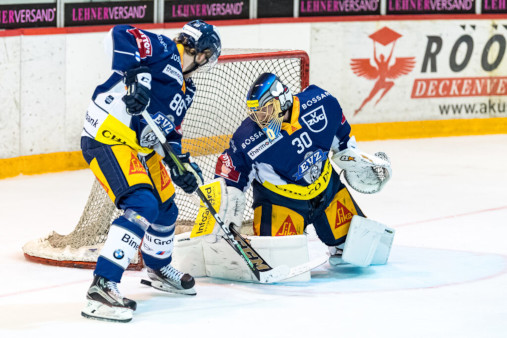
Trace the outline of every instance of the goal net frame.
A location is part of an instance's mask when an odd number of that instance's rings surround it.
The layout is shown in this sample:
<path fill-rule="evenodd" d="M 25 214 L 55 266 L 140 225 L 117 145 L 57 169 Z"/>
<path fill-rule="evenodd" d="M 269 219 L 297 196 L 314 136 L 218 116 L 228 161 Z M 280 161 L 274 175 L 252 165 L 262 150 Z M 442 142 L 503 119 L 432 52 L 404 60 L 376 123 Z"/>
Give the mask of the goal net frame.
<path fill-rule="evenodd" d="M 209 73 L 198 73 L 192 77 L 197 87 L 196 96 L 183 122 L 183 135 L 182 146 L 184 152 L 189 152 L 202 169 L 206 181 L 212 179 L 214 174 L 214 165 L 219 154 L 228 147 L 233 132 L 246 116 L 246 92 L 253 81 L 263 72 L 274 72 L 295 94 L 309 85 L 309 56 L 305 51 L 299 50 L 274 51 L 270 50 L 243 50 L 224 49 L 217 65 Z M 38 263 L 57 266 L 94 269 L 102 245 L 106 239 L 112 221 L 121 215 L 122 211 L 116 208 L 98 182 L 94 180 L 90 194 L 79 221 L 74 230 L 67 235 L 61 235 L 53 231 L 46 237 L 33 240 L 23 246 L 24 255 L 27 260 Z M 176 224 L 176 233 L 191 231 L 198 209 L 199 201 L 196 194 L 188 195 L 176 186 L 176 204 L 181 212 Z M 252 194 L 250 189 L 247 193 L 247 203 L 241 233 L 253 235 L 252 228 L 253 211 L 251 208 Z M 139 252 L 129 266 L 129 270 L 141 270 L 144 266 Z M 211 125 L 218 121 L 218 125 L 201 134 L 192 130 L 199 131 L 203 125 Z M 232 118 L 230 124 L 225 126 L 219 122 L 228 123 L 224 117 Z"/>

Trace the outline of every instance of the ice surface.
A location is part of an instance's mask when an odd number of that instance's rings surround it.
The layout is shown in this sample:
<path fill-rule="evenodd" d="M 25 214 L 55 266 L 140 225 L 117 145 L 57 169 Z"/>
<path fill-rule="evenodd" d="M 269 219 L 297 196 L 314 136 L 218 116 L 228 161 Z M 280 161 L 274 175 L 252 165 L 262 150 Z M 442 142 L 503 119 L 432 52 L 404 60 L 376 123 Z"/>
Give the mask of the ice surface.
<path fill-rule="evenodd" d="M 367 152 L 385 151 L 392 159 L 393 177 L 381 193 L 374 195 L 353 194 L 361 208 L 369 217 L 397 229 L 389 265 L 366 268 L 322 266 L 312 272 L 311 282 L 261 285 L 204 278 L 196 280 L 197 297 L 164 294 L 139 283 L 145 272 L 126 272 L 120 288 L 123 294 L 138 301 L 138 309 L 131 324 L 120 324 L 86 320 L 79 314 L 85 302 L 85 292 L 91 280 L 91 271 L 40 265 L 25 260 L 21 248 L 27 241 L 46 235 L 53 230 L 65 234 L 73 229 L 79 218 L 91 188 L 93 177 L 89 170 L 30 176 L 0 180 L 1 225 L 3 230 L 1 247 L 0 337 L 140 337 L 390 337 L 507 337 L 507 135 L 483 136 L 365 142 L 358 141 L 360 148 Z M 326 250 L 312 235 L 310 245 L 311 255 L 317 256 Z"/>

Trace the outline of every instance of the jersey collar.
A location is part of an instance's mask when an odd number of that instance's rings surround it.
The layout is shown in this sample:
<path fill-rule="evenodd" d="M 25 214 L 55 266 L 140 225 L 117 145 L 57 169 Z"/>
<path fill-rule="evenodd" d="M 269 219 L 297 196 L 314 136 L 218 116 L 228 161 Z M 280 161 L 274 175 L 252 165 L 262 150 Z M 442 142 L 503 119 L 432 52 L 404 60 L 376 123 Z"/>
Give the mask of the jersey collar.
<path fill-rule="evenodd" d="M 290 120 L 290 122 L 283 122 L 282 125 L 282 130 L 284 130 L 290 135 L 296 131 L 302 128 L 298 120 L 299 120 L 300 110 L 300 105 L 299 98 L 295 96 L 293 96 L 293 101 L 292 112 Z"/>
<path fill-rule="evenodd" d="M 184 47 L 183 45 L 178 43 L 177 45 L 176 43 L 177 50 L 178 50 L 181 62 L 181 68 L 183 72 L 183 61 Z M 186 91 L 186 88 L 185 79 L 183 82 L 182 89 L 183 93 L 187 92 Z"/>

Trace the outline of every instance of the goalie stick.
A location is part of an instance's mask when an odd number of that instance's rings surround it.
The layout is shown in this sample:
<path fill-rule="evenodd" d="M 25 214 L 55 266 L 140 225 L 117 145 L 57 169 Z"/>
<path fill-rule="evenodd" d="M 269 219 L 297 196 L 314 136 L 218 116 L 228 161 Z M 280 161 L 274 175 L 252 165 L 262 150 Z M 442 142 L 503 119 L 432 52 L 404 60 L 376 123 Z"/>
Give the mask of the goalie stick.
<path fill-rule="evenodd" d="M 328 257 L 320 257 L 319 259 L 291 268 L 285 265 L 283 265 L 272 268 L 238 232 L 234 228 L 230 229 L 226 226 L 202 191 L 198 188 L 196 192 L 217 222 L 225 234 L 224 239 L 242 258 L 260 283 L 274 283 L 306 272 L 326 262 Z M 148 112 L 144 110 L 142 115 L 159 140 L 165 151 L 170 157 L 178 168 L 181 175 L 188 171 L 175 153 L 165 136 Z"/>

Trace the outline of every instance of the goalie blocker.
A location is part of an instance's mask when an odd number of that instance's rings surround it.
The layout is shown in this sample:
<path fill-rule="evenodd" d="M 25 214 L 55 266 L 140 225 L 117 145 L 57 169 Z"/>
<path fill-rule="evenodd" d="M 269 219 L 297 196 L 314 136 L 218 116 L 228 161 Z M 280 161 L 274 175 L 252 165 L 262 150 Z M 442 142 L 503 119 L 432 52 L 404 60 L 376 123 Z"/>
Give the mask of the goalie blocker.
<path fill-rule="evenodd" d="M 187 271 L 195 277 L 210 277 L 247 282 L 257 282 L 257 280 L 246 265 L 242 263 L 241 259 L 227 243 L 220 236 L 215 227 L 214 219 L 209 217 L 203 205 L 201 207 L 192 232 L 176 235 L 172 265 L 180 270 Z M 353 217 L 344 248 L 342 258 L 344 262 L 363 267 L 373 264 L 386 264 L 389 256 L 395 231 L 375 221 L 357 215 Z M 306 235 L 272 237 L 266 236 L 248 236 L 251 246 L 273 266 L 286 265 L 292 268 L 310 262 Z M 201 190 L 213 199 L 216 209 L 223 213 L 227 213 L 228 197 L 227 191 L 220 177 L 201 187 Z M 301 274 L 283 281 L 309 281 L 311 276 L 309 270 Z M 234 194 L 234 199 L 239 198 Z"/>

